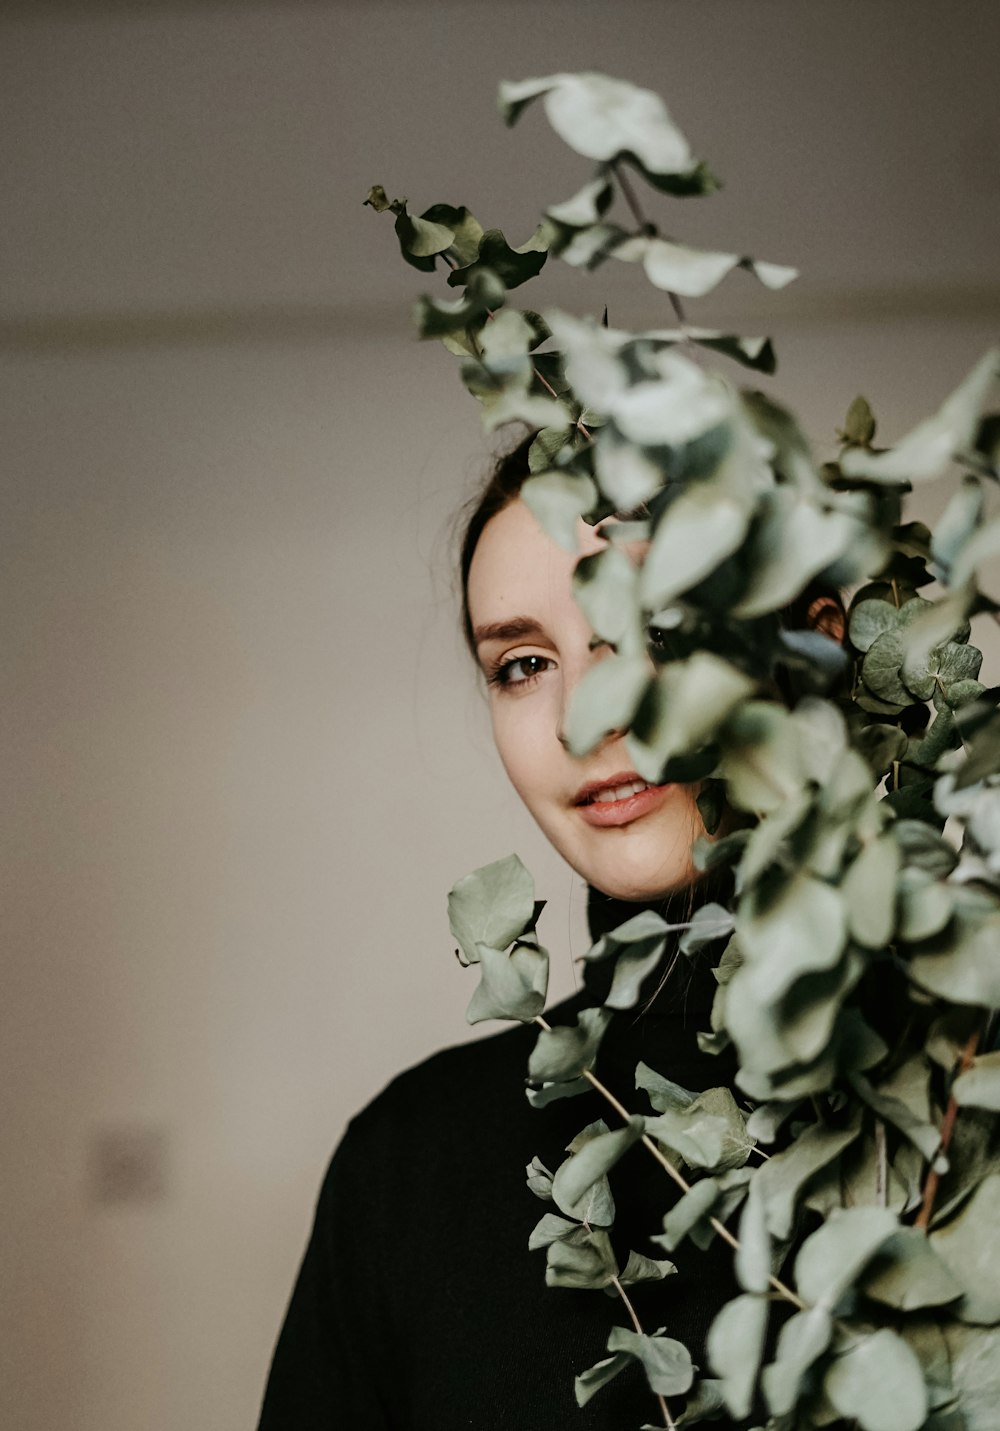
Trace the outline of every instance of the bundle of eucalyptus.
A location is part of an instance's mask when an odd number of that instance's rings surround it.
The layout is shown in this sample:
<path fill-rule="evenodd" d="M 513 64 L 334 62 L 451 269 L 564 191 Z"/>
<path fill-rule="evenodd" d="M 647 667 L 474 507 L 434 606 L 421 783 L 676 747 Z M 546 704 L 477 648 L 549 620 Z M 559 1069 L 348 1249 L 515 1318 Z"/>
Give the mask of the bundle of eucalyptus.
<path fill-rule="evenodd" d="M 576 754 L 623 728 L 634 767 L 648 781 L 702 781 L 701 811 L 710 836 L 695 847 L 699 868 L 732 870 L 734 906 L 703 904 L 679 933 L 684 955 L 720 940 L 714 1005 L 702 1048 L 736 1047 L 738 1086 L 695 1095 L 640 1064 L 634 1111 L 609 1095 L 608 1120 L 585 1127 L 556 1171 L 532 1164 L 528 1186 L 550 1204 L 530 1244 L 546 1250 L 549 1283 L 616 1293 L 674 1268 L 635 1251 L 621 1267 L 611 1249 L 608 1171 L 634 1142 L 648 1149 L 650 1171 L 681 1189 L 652 1239 L 673 1257 L 718 1236 L 731 1246 L 740 1293 L 723 1307 L 708 1336 L 709 1374 L 701 1375 L 682 1343 L 634 1322 L 611 1333 L 607 1358 L 575 1379 L 581 1406 L 631 1361 L 641 1362 L 667 1427 L 762 1407 L 768 1429 L 860 1426 L 866 1431 L 986 1431 L 1000 1422 L 1000 1052 L 993 1049 L 1000 989 L 1000 690 L 982 684 L 970 618 L 1000 619 L 1000 602 L 984 590 L 983 562 L 1000 551 L 1000 519 L 987 516 L 986 491 L 1000 480 L 1000 422 L 983 411 L 1000 367 L 1000 352 L 988 353 L 936 413 L 888 449 L 875 446 L 875 420 L 863 398 L 850 406 L 838 462 L 819 464 L 790 411 L 712 369 L 713 353 L 766 373 L 775 368 L 771 342 L 691 326 L 682 307 L 740 267 L 775 289 L 795 271 L 734 254 L 698 251 L 662 236 L 639 202 L 645 185 L 658 205 L 718 187 L 655 94 L 598 74 L 561 74 L 501 86 L 500 106 L 509 125 L 536 99 L 568 147 L 596 162 L 593 181 L 546 211 L 535 235 L 517 249 L 463 208 L 438 203 L 417 217 L 376 187 L 366 202 L 393 213 L 403 258 L 428 273 L 441 261 L 456 299 L 420 298 L 418 330 L 455 353 L 489 431 L 514 420 L 537 430 L 522 496 L 553 539 L 575 551 L 577 523 L 641 509 L 642 518 L 606 525 L 607 548 L 577 564 L 575 592 L 596 637 L 612 648 L 578 686 L 565 732 Z M 451 923 L 465 960 L 481 973 L 468 1018 L 532 1021 L 541 1029 L 528 1067 L 528 1097 L 537 1104 L 602 1086 L 594 1064 L 612 1010 L 628 1010 L 678 934 L 647 909 L 595 944 L 586 958 L 615 962 L 608 998 L 568 1027 L 550 1027 L 544 1017 L 547 971 L 532 878 L 514 855 L 463 878 L 449 896 Z M 661 330 L 622 332 L 594 319 L 514 308 L 508 293 L 539 273 L 549 255 L 588 270 L 613 260 L 641 265 L 671 318 Z M 850 592 L 847 646 L 778 617 L 815 580 Z M 905 498 L 915 484 L 962 474 L 935 530 L 905 517 Z M 776 698 L 779 676 L 794 678 L 795 699 Z M 730 833 L 718 834 L 720 811 L 739 812 Z"/>

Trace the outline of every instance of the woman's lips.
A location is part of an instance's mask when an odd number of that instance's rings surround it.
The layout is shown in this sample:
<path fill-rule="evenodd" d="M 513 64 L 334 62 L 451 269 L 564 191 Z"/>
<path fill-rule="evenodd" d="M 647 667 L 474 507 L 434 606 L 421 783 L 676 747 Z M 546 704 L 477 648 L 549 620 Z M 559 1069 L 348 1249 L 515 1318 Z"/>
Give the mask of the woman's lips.
<path fill-rule="evenodd" d="M 585 786 L 577 795 L 575 806 L 584 821 L 593 827 L 612 827 L 626 825 L 644 816 L 664 803 L 673 787 L 669 784 L 659 785 L 646 784 L 635 772 L 627 772 L 610 779 Z"/>

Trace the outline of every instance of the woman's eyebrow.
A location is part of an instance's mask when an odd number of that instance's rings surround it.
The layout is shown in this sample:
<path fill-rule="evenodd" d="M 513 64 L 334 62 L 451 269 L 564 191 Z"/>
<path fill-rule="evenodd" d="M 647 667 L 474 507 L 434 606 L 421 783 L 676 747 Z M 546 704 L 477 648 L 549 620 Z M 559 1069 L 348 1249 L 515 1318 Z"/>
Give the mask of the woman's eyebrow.
<path fill-rule="evenodd" d="M 523 640 L 543 634 L 542 628 L 535 619 L 523 616 L 519 616 L 492 623 L 483 624 L 474 628 L 473 636 L 476 647 L 489 641 L 502 640 Z"/>

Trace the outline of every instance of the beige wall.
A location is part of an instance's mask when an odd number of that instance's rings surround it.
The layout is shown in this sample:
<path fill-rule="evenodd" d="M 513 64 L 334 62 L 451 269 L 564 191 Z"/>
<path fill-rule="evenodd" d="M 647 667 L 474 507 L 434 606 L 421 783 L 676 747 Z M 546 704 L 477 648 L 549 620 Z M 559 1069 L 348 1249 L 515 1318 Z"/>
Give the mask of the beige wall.
<path fill-rule="evenodd" d="M 462 1010 L 472 988 L 453 961 L 443 896 L 467 869 L 517 848 L 538 873 L 562 992 L 582 943 L 580 886 L 544 848 L 506 789 L 456 633 L 446 545 L 448 519 L 484 461 L 476 415 L 444 353 L 410 340 L 405 308 L 420 284 L 393 255 L 390 234 L 358 201 L 373 179 L 424 200 L 468 197 L 494 218 L 566 194 L 579 172 L 534 122 L 510 137 L 491 118 L 498 77 L 593 63 L 663 86 L 693 137 L 730 179 L 727 192 L 686 230 L 749 246 L 812 275 L 773 303 L 785 394 L 823 444 L 858 388 L 868 391 L 892 436 L 941 395 L 997 334 L 996 141 L 989 6 L 914 4 L 678 4 L 429 5 L 36 6 L 0 13 L 5 183 L 0 574 L 5 852 L 0 1013 L 0 1379 L 4 1424 L 22 1431 L 233 1431 L 250 1425 L 324 1163 L 347 1117 L 397 1070 L 466 1033 Z M 148 1202 L 99 1202 L 92 1167 L 95 1138 L 135 1126 L 164 1136 L 163 1195 Z M 716 310 L 758 325 L 762 298 L 736 281 Z M 525 169 L 528 194 L 505 197 Z"/>

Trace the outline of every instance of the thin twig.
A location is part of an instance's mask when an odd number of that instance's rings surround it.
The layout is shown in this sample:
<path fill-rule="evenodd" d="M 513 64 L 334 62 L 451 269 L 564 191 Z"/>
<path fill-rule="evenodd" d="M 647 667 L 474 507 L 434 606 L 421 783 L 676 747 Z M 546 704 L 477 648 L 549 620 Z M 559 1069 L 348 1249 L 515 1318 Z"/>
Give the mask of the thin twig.
<path fill-rule="evenodd" d="M 876 1117 L 874 1125 L 876 1158 L 876 1199 L 879 1206 L 885 1208 L 888 1204 L 888 1169 L 887 1144 L 885 1123 L 882 1118 Z"/>
<path fill-rule="evenodd" d="M 538 381 L 557 402 L 559 399 L 558 394 L 549 382 L 535 365 L 532 365 L 532 371 L 535 377 Z M 575 425 L 577 429 L 583 437 L 592 442 L 593 438 L 590 429 L 583 423 L 582 418 L 577 420 Z"/>
<path fill-rule="evenodd" d="M 921 1208 L 914 1225 L 926 1230 L 929 1226 L 940 1177 L 935 1167 L 931 1166 L 928 1172 Z M 953 1133 L 958 1111 L 958 1104 L 953 1091 L 941 1122 L 939 1156 L 946 1154 Z M 980 1041 L 980 1030 L 976 1029 L 969 1037 L 964 1047 L 956 1069 L 956 1077 L 965 1072 L 970 1066 L 975 1056 Z"/>
<path fill-rule="evenodd" d="M 631 1319 L 636 1333 L 641 1336 L 645 1334 L 634 1307 L 618 1277 L 612 1278 L 612 1284 L 620 1297 Z M 661 1413 L 664 1419 L 664 1425 L 667 1431 L 676 1431 L 676 1426 L 665 1398 L 661 1393 L 654 1392 L 660 1407 Z"/>
<path fill-rule="evenodd" d="M 652 237 L 657 235 L 657 227 L 647 219 L 640 205 L 635 191 L 623 165 L 615 163 L 613 169 L 623 197 L 635 220 L 645 236 Z M 683 329 L 687 327 L 687 318 L 679 297 L 674 291 L 668 291 L 668 297 L 677 320 Z"/>
<path fill-rule="evenodd" d="M 623 165 L 615 162 L 613 169 L 624 199 L 638 225 L 647 234 L 655 234 L 656 230 L 655 226 L 648 221 L 639 203 L 637 195 Z"/>

